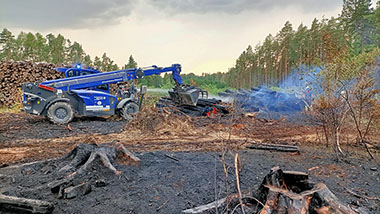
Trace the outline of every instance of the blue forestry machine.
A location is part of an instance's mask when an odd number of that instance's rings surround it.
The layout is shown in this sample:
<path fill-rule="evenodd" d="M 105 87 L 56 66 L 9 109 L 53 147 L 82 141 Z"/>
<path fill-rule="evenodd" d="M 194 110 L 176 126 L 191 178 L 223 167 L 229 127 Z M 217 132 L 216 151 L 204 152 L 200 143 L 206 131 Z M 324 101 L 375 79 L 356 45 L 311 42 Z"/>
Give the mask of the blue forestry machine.
<path fill-rule="evenodd" d="M 82 68 L 80 63 L 70 68 L 56 68 L 56 70 L 64 73 L 65 78 L 41 82 L 42 83 L 23 83 L 22 87 L 23 93 L 23 105 L 26 112 L 32 114 L 47 116 L 53 123 L 60 124 L 65 124 L 70 122 L 73 118 L 75 114 L 87 116 L 106 116 L 118 114 L 125 119 L 128 120 L 139 111 L 146 89 L 144 85 L 139 92 L 133 84 L 130 88 L 122 87 L 118 90 L 117 95 L 110 94 L 110 84 L 115 83 L 119 83 L 141 78 L 151 75 L 157 75 L 167 72 L 171 72 L 176 85 L 173 89 L 169 91 L 171 102 L 178 106 L 197 106 L 199 96 L 207 92 L 193 86 L 183 85 L 181 75 L 181 65 L 175 64 L 169 67 L 160 68 L 154 65 L 149 67 L 128 69 L 108 72 L 100 72 L 91 68 Z"/>

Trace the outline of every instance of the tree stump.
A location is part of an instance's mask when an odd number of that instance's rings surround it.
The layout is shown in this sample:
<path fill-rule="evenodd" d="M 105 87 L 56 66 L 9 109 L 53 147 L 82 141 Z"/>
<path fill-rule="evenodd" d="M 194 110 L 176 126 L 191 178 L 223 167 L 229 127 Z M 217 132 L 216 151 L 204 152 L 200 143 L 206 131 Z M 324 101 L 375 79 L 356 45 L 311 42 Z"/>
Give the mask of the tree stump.
<path fill-rule="evenodd" d="M 310 214 L 358 214 L 353 210 L 339 201 L 339 200 L 327 187 L 326 185 L 322 183 L 314 184 L 309 182 L 307 174 L 301 172 L 287 171 L 282 171 L 278 166 L 271 169 L 269 174 L 265 176 L 264 180 L 258 190 L 258 194 L 257 198 L 264 203 L 264 206 L 259 213 L 263 214 Z"/>
<path fill-rule="evenodd" d="M 117 147 L 100 146 L 93 144 L 80 144 L 67 154 L 58 160 L 58 169 L 57 176 L 61 178 L 48 183 L 48 185 L 52 192 L 58 194 L 58 198 L 73 198 L 79 195 L 84 195 L 91 191 L 90 187 L 92 182 L 97 182 L 93 180 L 98 176 L 94 173 L 98 173 L 103 170 L 107 170 L 115 175 L 120 175 L 121 171 L 117 170 L 114 165 L 118 156 L 131 159 L 134 161 L 141 161 L 135 155 L 127 150 L 122 144 L 118 144 Z M 59 166 L 63 163 L 63 166 Z"/>

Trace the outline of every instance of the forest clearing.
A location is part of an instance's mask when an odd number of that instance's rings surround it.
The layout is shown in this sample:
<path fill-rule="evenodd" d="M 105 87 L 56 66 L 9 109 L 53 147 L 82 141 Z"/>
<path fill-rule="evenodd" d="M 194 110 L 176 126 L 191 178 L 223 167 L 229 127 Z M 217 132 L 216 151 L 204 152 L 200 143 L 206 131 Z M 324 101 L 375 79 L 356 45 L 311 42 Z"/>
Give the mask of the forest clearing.
<path fill-rule="evenodd" d="M 195 0 L 177 2 L 140 0 L 134 3 L 115 1 L 86 2 L 86 10 L 78 11 L 68 8 L 70 19 L 61 20 L 54 14 L 42 19 L 35 16 L 43 8 L 38 1 L 31 4 L 33 14 L 17 6 L 21 19 L 9 13 L 16 4 L 8 0 L 4 0 L 9 8 L 0 14 L 0 26 L 4 13 L 7 21 L 0 35 L 0 213 L 149 213 L 298 214 L 380 214 L 380 1 L 360 0 L 346 0 L 342 2 L 284 1 L 281 9 L 262 0 L 231 2 L 206 1 L 201 4 Z M 321 11 L 337 17 L 309 18 L 321 15 Z M 259 34 L 261 41 L 252 46 Z M 80 9 L 83 1 L 76 1 Z M 26 33 L 19 29 L 32 29 Z"/>

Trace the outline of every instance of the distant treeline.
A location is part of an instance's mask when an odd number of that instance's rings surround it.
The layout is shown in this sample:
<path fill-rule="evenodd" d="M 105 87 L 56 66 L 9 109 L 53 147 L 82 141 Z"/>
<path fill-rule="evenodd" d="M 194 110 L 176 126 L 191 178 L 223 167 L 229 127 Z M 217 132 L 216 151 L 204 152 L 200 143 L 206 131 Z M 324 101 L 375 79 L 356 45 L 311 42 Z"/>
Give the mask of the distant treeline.
<path fill-rule="evenodd" d="M 200 76 L 190 73 L 191 74 L 181 74 L 184 83 L 186 84 L 198 86 L 203 89 L 207 90 L 211 93 L 216 94 L 229 88 L 228 84 L 218 79 L 221 76 L 217 74 L 204 74 Z M 163 77 L 156 75 L 148 76 L 144 78 L 139 80 L 139 84 L 146 85 L 150 87 L 159 88 L 164 88 L 169 89 L 174 86 L 174 82 L 172 79 L 172 74 L 166 73 Z"/>
<path fill-rule="evenodd" d="M 196 82 L 198 86 L 214 92 L 220 91 L 227 87 L 236 88 L 249 88 L 264 85 L 270 87 L 274 86 L 278 87 L 282 85 L 289 75 L 295 70 L 299 73 L 299 67 L 306 68 L 310 66 L 322 66 L 332 61 L 338 56 L 344 56 L 349 58 L 356 57 L 363 53 L 370 52 L 375 49 L 380 47 L 380 1 L 377 1 L 376 9 L 372 9 L 371 0 L 343 0 L 343 8 L 341 14 L 336 18 L 324 19 L 319 20 L 315 18 L 311 24 L 310 28 L 302 24 L 295 30 L 290 22 L 287 21 L 282 29 L 274 36 L 270 34 L 265 38 L 264 42 L 257 45 L 253 48 L 250 44 L 247 49 L 239 56 L 234 67 L 230 68 L 227 72 L 220 72 L 212 74 L 204 74 L 200 77 L 192 74 L 182 76 L 187 84 Z M 165 78 L 154 77 L 155 86 L 163 85 L 167 85 Z"/>
<path fill-rule="evenodd" d="M 377 1 L 376 9 L 372 9 L 371 0 L 343 0 L 343 9 L 339 17 L 327 19 L 314 19 L 310 28 L 302 24 L 295 30 L 288 20 L 282 29 L 275 35 L 268 35 L 263 42 L 253 48 L 250 44 L 238 58 L 235 65 L 227 71 L 210 74 L 197 75 L 191 74 L 183 75 L 184 83 L 195 84 L 205 89 L 215 92 L 223 90 L 228 87 L 237 88 L 245 88 L 256 87 L 260 85 L 279 86 L 292 72 L 292 68 L 300 66 L 323 65 L 330 62 L 338 55 L 345 55 L 349 57 L 354 57 L 364 52 L 368 52 L 380 46 L 380 1 Z M 16 38 L 9 30 L 4 28 L 0 35 L 0 60 L 30 60 L 36 62 L 42 61 L 57 64 L 68 64 L 80 62 L 103 71 L 118 70 L 120 67 L 104 53 L 101 58 L 97 56 L 92 59 L 83 49 L 79 43 L 70 41 L 61 35 L 56 36 L 52 34 L 44 36 L 38 33 L 34 34 L 21 32 Z M 140 81 L 141 84 L 145 84 L 151 87 L 159 87 L 168 88 L 174 86 L 170 74 L 162 76 L 150 76 Z M 131 55 L 127 63 L 120 68 L 132 68 L 138 65 Z"/>
<path fill-rule="evenodd" d="M 29 33 L 21 32 L 16 36 L 11 33 L 8 29 L 4 28 L 0 34 L 0 60 L 28 61 L 53 63 L 58 65 L 63 64 L 68 65 L 74 63 L 82 63 L 88 66 L 94 67 L 102 71 L 110 71 L 119 69 L 118 65 L 104 53 L 101 57 L 96 56 L 93 59 L 83 50 L 82 45 L 75 41 L 73 42 L 60 34 L 57 35 L 49 34 L 45 36 L 39 33 L 34 34 L 30 32 Z M 136 64 L 131 54 L 128 63 L 121 68 L 135 66 Z"/>
<path fill-rule="evenodd" d="M 271 35 L 267 36 L 262 44 L 258 44 L 253 48 L 250 46 L 239 56 L 234 67 L 229 69 L 227 73 L 220 73 L 218 78 L 232 87 L 238 88 L 243 87 L 252 87 L 260 85 L 275 86 L 280 86 L 283 81 L 291 74 L 292 68 L 300 66 L 319 65 L 323 65 L 330 62 L 338 55 L 347 55 L 347 57 L 354 57 L 364 52 L 368 52 L 380 46 L 380 2 L 377 1 L 376 9 L 371 9 L 371 0 L 343 0 L 343 10 L 338 18 L 333 17 L 329 19 L 324 18 L 320 20 L 314 19 L 310 28 L 302 24 L 295 30 L 290 22 L 286 22 L 283 28 L 275 36 Z"/>

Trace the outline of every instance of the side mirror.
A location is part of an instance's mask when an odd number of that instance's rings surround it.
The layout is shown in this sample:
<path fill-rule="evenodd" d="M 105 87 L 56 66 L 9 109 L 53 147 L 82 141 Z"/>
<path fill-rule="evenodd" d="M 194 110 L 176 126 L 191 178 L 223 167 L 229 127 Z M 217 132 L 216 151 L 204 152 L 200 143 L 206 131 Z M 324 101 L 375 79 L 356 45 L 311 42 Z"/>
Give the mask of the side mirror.
<path fill-rule="evenodd" d="M 141 86 L 140 93 L 142 94 L 146 94 L 147 90 L 147 86 Z"/>

